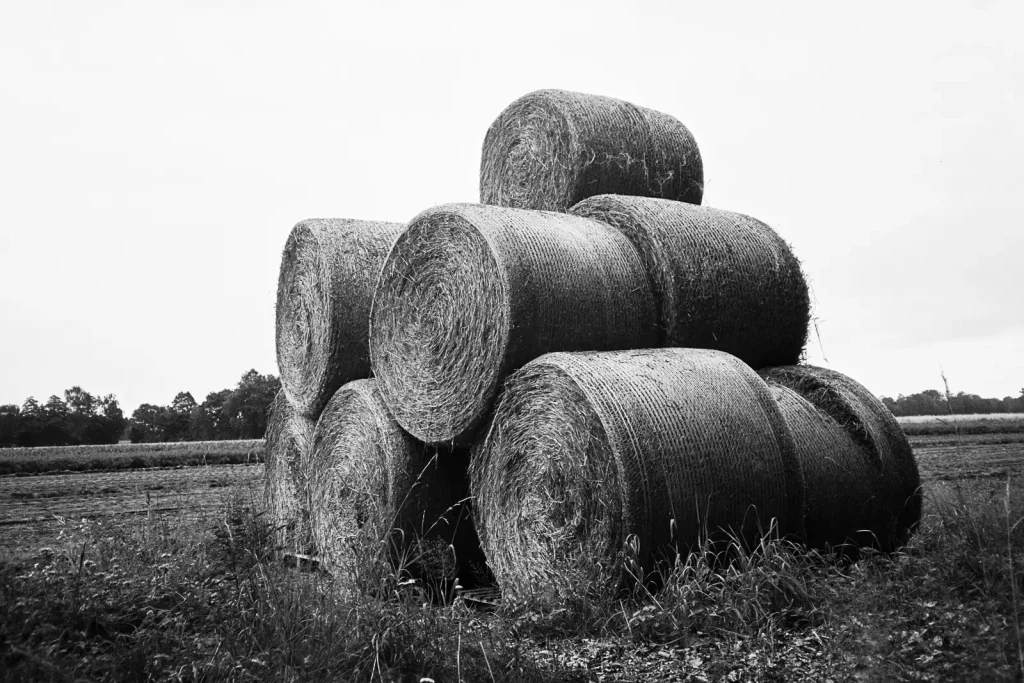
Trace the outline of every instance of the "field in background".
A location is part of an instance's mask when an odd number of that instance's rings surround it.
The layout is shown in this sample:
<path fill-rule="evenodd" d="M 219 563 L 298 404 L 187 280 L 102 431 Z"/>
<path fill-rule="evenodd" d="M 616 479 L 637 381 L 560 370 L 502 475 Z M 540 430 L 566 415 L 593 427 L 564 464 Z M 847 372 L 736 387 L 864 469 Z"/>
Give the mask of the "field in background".
<path fill-rule="evenodd" d="M 943 423 L 948 422 L 956 422 L 960 423 L 973 421 L 992 422 L 1019 422 L 1024 421 L 1024 413 L 990 413 L 988 414 L 963 414 L 941 415 L 902 416 L 896 418 L 901 425 L 919 423 L 939 422 Z"/>
<path fill-rule="evenodd" d="M 122 470 L 158 467 L 235 464 L 261 462 L 263 457 L 264 440 L 249 440 L 127 444 L 0 449 L 0 475 L 19 474 L 33 474 L 58 471 Z"/>
<path fill-rule="evenodd" d="M 29 555 L 37 549 L 52 544 L 65 528 L 85 521 L 116 526 L 133 517 L 173 517 L 181 520 L 194 519 L 223 504 L 225 497 L 241 490 L 260 492 L 262 485 L 263 464 L 253 464 L 50 473 L 37 476 L 0 476 L 0 560 L 11 560 Z"/>
<path fill-rule="evenodd" d="M 947 435 L 963 434 L 968 435 L 983 434 L 1024 433 L 1024 413 L 995 413 L 993 414 L 922 416 L 906 416 L 896 418 L 908 437 L 920 435 Z"/>

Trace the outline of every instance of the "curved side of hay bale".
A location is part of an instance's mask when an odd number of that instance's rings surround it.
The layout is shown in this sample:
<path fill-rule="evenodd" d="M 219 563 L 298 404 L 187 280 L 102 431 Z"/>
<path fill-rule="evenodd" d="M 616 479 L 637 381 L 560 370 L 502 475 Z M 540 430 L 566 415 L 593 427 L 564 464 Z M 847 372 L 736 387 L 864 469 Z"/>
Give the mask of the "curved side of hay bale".
<path fill-rule="evenodd" d="M 489 427 L 475 443 L 469 470 L 479 533 L 490 566 L 506 596 L 547 600 L 583 593 L 598 594 L 614 589 L 638 570 L 627 567 L 634 560 L 649 573 L 664 556 L 687 551 L 705 538 L 722 539 L 727 533 L 750 545 L 777 524 L 776 533 L 802 535 L 802 482 L 791 435 L 766 385 L 743 362 L 725 353 L 690 348 L 596 353 L 554 353 L 539 358 L 508 378 Z"/>
<path fill-rule="evenodd" d="M 636 247 L 647 269 L 666 346 L 719 349 L 737 356 L 755 368 L 797 363 L 806 342 L 810 313 L 809 290 L 799 262 L 788 245 L 771 227 L 749 216 L 713 208 L 642 197 L 603 195 L 590 198 L 571 208 L 572 214 L 603 221 L 621 230 Z"/>
<path fill-rule="evenodd" d="M 402 228 L 402 224 L 342 219 L 312 219 L 298 223 L 291 232 L 283 251 L 277 294 L 276 323 L 276 349 L 282 383 L 292 403 L 302 414 L 315 420 L 334 392 L 345 382 L 371 376 L 367 344 L 369 311 L 377 276 L 389 249 Z"/>
<path fill-rule="evenodd" d="M 310 459 L 311 524 L 313 540 L 326 566 L 351 570 L 369 591 L 378 586 L 381 576 L 398 569 L 436 589 L 459 579 L 465 588 L 487 581 L 486 567 L 468 508 L 467 456 L 427 447 L 403 431 L 386 410 L 374 380 L 357 380 L 341 387 L 326 406 L 316 426 Z"/>
<path fill-rule="evenodd" d="M 488 128 L 483 145 L 480 178 L 480 203 L 528 209 L 562 211 L 589 196 L 612 193 L 656 197 L 699 204 L 703 195 L 703 164 L 697 144 L 689 130 L 672 116 L 613 98 L 559 90 L 540 90 L 528 94 L 511 103 Z"/>
<path fill-rule="evenodd" d="M 382 269 L 372 308 L 369 345 L 373 371 L 387 406 L 401 426 L 421 440 L 432 443 L 466 442 L 485 416 L 505 375 L 543 353 L 561 350 L 606 350 L 655 346 L 657 337 L 653 324 L 653 303 L 643 266 L 634 248 L 619 232 L 600 222 L 561 214 L 468 204 L 450 204 L 428 210 L 415 217 L 395 244 Z"/>
<path fill-rule="evenodd" d="M 808 544 L 815 546 L 850 544 L 892 551 L 906 543 L 915 530 L 921 518 L 922 493 L 920 477 L 911 446 L 898 423 L 887 408 L 863 386 L 841 373 L 807 365 L 766 368 L 760 373 L 772 388 L 796 440 L 798 453 L 805 475 L 808 504 L 806 524 Z"/>
<path fill-rule="evenodd" d="M 264 500 L 276 543 L 279 547 L 293 552 L 306 553 L 310 540 L 308 524 L 309 510 L 306 495 L 306 465 L 314 426 L 313 422 L 296 413 L 283 390 L 278 392 L 271 405 L 265 441 L 264 474 Z"/>

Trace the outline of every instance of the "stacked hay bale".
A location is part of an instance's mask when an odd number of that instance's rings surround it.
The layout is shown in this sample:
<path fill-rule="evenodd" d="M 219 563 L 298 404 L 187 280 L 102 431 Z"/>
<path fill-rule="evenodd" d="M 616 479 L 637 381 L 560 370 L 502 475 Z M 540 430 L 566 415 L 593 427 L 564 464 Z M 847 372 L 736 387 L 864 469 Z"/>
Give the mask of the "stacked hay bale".
<path fill-rule="evenodd" d="M 272 406 L 267 432 L 264 476 L 266 503 L 278 545 L 285 551 L 303 554 L 314 550 L 311 541 L 311 506 L 308 488 L 308 458 L 316 423 L 327 400 L 343 382 L 370 376 L 366 330 L 376 274 L 401 224 L 338 219 L 313 219 L 300 222 L 290 232 L 283 253 L 278 284 L 275 335 L 282 388 Z"/>
<path fill-rule="evenodd" d="M 891 550 L 907 540 L 920 514 L 920 494 L 914 458 L 886 408 L 850 379 L 797 364 L 806 340 L 810 313 L 807 283 L 789 245 L 768 226 L 752 217 L 702 206 L 703 165 L 693 136 L 677 119 L 617 100 L 562 91 L 539 91 L 514 102 L 490 127 L 484 143 L 480 178 L 481 204 L 446 204 L 423 211 L 408 224 L 310 220 L 295 227 L 285 249 L 278 292 L 277 344 L 284 391 L 276 411 L 317 423 L 268 456 L 268 501 L 285 501 L 287 486 L 270 479 L 290 472 L 297 505 L 277 504 L 274 515 L 306 519 L 312 543 L 326 566 L 355 573 L 367 590 L 397 567 L 443 594 L 496 577 L 505 594 L 523 599 L 602 594 L 657 569 L 660 561 L 711 539 L 750 545 L 767 533 L 803 539 L 816 548 L 850 541 Z M 850 506 L 847 516 L 835 515 L 837 501 Z M 288 441 L 275 426 L 272 444 Z"/>
<path fill-rule="evenodd" d="M 769 226 L 749 216 L 718 209 L 659 199 L 602 194 L 585 200 L 571 208 L 571 214 L 597 219 L 617 228 L 632 242 L 643 260 L 655 298 L 661 346 L 722 349 L 755 366 L 796 364 L 805 345 L 810 314 L 808 288 L 799 263 L 788 244 Z"/>
<path fill-rule="evenodd" d="M 306 489 L 305 458 L 313 433 L 314 423 L 301 415 L 293 408 L 283 391 L 279 391 L 271 405 L 267 428 L 264 464 L 264 501 L 275 543 L 280 548 L 289 552 L 301 554 L 308 550 L 310 534 L 308 501 L 304 499 Z"/>
<path fill-rule="evenodd" d="M 403 431 L 387 411 L 374 380 L 356 380 L 341 387 L 328 403 L 318 423 L 310 455 L 310 493 L 314 542 L 328 566 L 348 569 L 371 590 L 397 566 L 441 595 L 456 584 L 469 588 L 486 580 L 486 569 L 469 513 L 465 454 L 428 447 Z M 353 539 L 354 556 L 338 539 Z"/>
<path fill-rule="evenodd" d="M 371 375 L 368 332 L 370 308 L 378 273 L 393 242 L 404 229 L 402 224 L 341 219 L 313 219 L 295 225 L 285 245 L 279 277 L 276 330 L 278 361 L 283 387 L 274 405 L 272 429 L 268 430 L 265 474 L 267 506 L 275 523 L 289 534 L 278 533 L 287 550 L 315 553 L 326 569 L 345 572 L 355 569 L 353 550 L 359 557 L 360 579 L 365 589 L 397 568 L 443 594 L 458 580 L 464 587 L 487 581 L 488 574 L 468 511 L 467 454 L 429 449 L 401 430 L 384 408 Z M 302 542 L 293 550 L 298 535 Z"/>
<path fill-rule="evenodd" d="M 590 196 L 609 193 L 655 197 L 700 204 L 703 196 L 703 164 L 696 142 L 688 129 L 672 116 L 613 98 L 559 90 L 541 90 L 523 96 L 508 106 L 490 126 L 484 141 L 480 174 L 480 203 L 561 212 Z"/>
<path fill-rule="evenodd" d="M 370 376 L 367 336 L 369 313 L 378 272 L 393 242 L 403 228 L 402 224 L 341 219 L 314 219 L 301 222 L 293 228 L 284 249 L 277 292 L 276 327 L 276 349 L 282 384 L 291 403 L 302 415 L 315 420 L 336 390 L 346 382 Z"/>
<path fill-rule="evenodd" d="M 806 480 L 807 506 L 805 521 L 807 544 L 817 548 L 847 548 L 874 547 L 884 551 L 892 551 L 906 543 L 920 521 L 921 511 L 920 477 L 910 444 L 899 425 L 888 409 L 863 386 L 843 374 L 822 368 L 806 365 L 766 368 L 759 373 L 768 383 L 794 436 L 797 455 Z"/>
<path fill-rule="evenodd" d="M 642 264 L 627 238 L 604 223 L 562 214 L 468 204 L 450 204 L 427 210 L 413 219 L 394 245 L 381 271 L 371 313 L 370 358 L 386 404 L 401 426 L 421 440 L 432 443 L 468 443 L 490 407 L 506 374 L 545 352 L 564 350 L 611 350 L 654 346 L 653 303 Z"/>
<path fill-rule="evenodd" d="M 629 571 L 645 574 L 655 568 L 659 559 L 687 552 L 704 539 L 734 539 L 753 546 L 775 519 L 782 534 L 801 534 L 803 489 L 792 437 L 767 387 L 750 368 L 735 357 L 718 351 L 672 348 L 655 350 L 596 353 L 551 353 L 534 360 L 509 378 L 490 425 L 474 446 L 471 475 L 481 540 L 489 562 L 506 596 L 552 601 L 576 595 L 603 596 L 623 583 Z M 626 557 L 631 538 L 635 556 Z"/>

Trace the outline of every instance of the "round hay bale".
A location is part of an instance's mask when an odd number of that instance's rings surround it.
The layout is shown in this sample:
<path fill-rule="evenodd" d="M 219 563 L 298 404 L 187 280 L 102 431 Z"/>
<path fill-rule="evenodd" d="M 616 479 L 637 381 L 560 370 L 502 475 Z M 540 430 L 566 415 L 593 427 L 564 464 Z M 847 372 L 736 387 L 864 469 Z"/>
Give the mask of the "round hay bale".
<path fill-rule="evenodd" d="M 349 569 L 366 590 L 379 588 L 381 577 L 400 569 L 401 575 L 421 579 L 430 590 L 445 592 L 457 577 L 464 588 L 486 581 L 486 566 L 468 509 L 468 454 L 440 451 L 422 444 L 403 431 L 386 410 L 375 380 L 357 380 L 341 387 L 326 406 L 315 428 L 310 459 L 311 528 L 321 559 L 328 567 Z"/>
<path fill-rule="evenodd" d="M 486 558 L 504 594 L 519 599 L 557 600 L 576 595 L 601 595 L 622 585 L 627 578 L 648 572 L 704 541 L 734 538 L 750 546 L 772 529 L 784 535 L 801 533 L 802 486 L 791 435 L 767 387 L 750 368 L 731 355 L 711 350 L 662 349 L 597 353 L 554 353 L 538 358 L 508 378 L 487 431 L 481 433 L 472 451 L 470 479 L 478 530 Z"/>
<path fill-rule="evenodd" d="M 601 220 L 621 230 L 636 247 L 644 262 L 655 299 L 658 320 L 665 346 L 719 349 L 737 356 L 755 368 L 797 363 L 806 342 L 810 313 L 809 292 L 800 264 L 785 241 L 767 225 L 751 217 L 728 211 L 652 198 L 604 195 L 590 198 L 571 208 L 571 214 Z"/>
<path fill-rule="evenodd" d="M 674 117 L 617 99 L 561 90 L 539 90 L 521 97 L 506 108 L 490 126 L 483 145 L 480 176 L 480 203 L 518 208 L 561 211 L 590 196 L 610 193 L 656 197 L 699 204 L 703 194 L 703 164 L 698 147 L 690 131 Z"/>
<path fill-rule="evenodd" d="M 345 382 L 371 376 L 367 342 L 370 305 L 379 270 L 394 240 L 403 228 L 402 224 L 341 219 L 312 219 L 298 223 L 292 230 L 283 252 L 277 293 L 276 336 L 277 359 L 283 385 L 292 403 L 302 414 L 315 420 L 334 392 Z"/>
<path fill-rule="evenodd" d="M 920 477 L 911 446 L 898 423 L 882 402 L 856 381 L 838 372 L 808 365 L 765 368 L 760 374 L 769 384 L 793 434 L 805 480 L 807 506 L 805 524 L 808 545 L 819 548 L 830 546 L 874 547 L 887 552 L 906 544 L 921 519 L 922 492 Z"/>
<path fill-rule="evenodd" d="M 653 304 L 643 267 L 634 248 L 617 230 L 599 222 L 561 214 L 468 204 L 451 204 L 430 209 L 417 216 L 397 240 L 382 269 L 371 313 L 370 352 L 373 370 L 386 404 L 401 426 L 421 440 L 429 443 L 467 442 L 489 408 L 504 377 L 533 358 L 556 350 L 602 350 L 651 347 L 658 341 L 653 325 Z"/>
<path fill-rule="evenodd" d="M 297 553 L 306 553 L 309 547 L 308 502 L 306 495 L 305 466 L 315 423 L 297 413 L 282 390 L 277 393 L 271 405 L 265 439 L 264 474 L 264 500 L 276 544 L 279 548 Z"/>

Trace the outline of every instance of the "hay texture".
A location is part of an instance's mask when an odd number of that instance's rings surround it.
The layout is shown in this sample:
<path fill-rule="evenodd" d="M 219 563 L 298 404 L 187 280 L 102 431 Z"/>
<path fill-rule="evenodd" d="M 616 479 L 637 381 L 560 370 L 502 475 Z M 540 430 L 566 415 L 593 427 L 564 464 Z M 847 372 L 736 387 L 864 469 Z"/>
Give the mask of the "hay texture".
<path fill-rule="evenodd" d="M 489 426 L 473 447 L 470 472 L 477 526 L 487 559 L 504 595 L 517 599 L 557 600 L 580 594 L 601 595 L 652 569 L 705 539 L 736 538 L 749 545 L 771 530 L 774 518 L 780 534 L 801 534 L 802 486 L 791 435 L 767 387 L 750 368 L 731 355 L 711 350 L 660 349 L 598 353 L 553 353 L 534 360 L 508 379 Z"/>
<path fill-rule="evenodd" d="M 890 552 L 907 542 L 920 521 L 922 492 L 918 468 L 910 445 L 900 426 L 887 408 L 863 386 L 841 373 L 812 366 L 803 365 L 768 368 L 760 373 L 768 383 L 794 436 L 805 481 L 806 509 L 805 525 L 808 545 L 819 548 L 830 546 L 873 547 Z"/>
<path fill-rule="evenodd" d="M 484 417 L 505 375 L 544 353 L 561 350 L 605 350 L 652 347 L 658 341 L 653 324 L 653 303 L 643 266 L 634 248 L 622 234 L 601 222 L 561 214 L 468 204 L 450 204 L 427 210 L 415 218 L 396 242 L 382 269 L 371 313 L 370 350 L 373 370 L 388 408 L 402 427 L 426 443 L 467 442 Z"/>
<path fill-rule="evenodd" d="M 315 420 L 334 392 L 344 383 L 356 379 L 370 377 L 370 368 L 367 345 L 368 321 L 373 289 L 381 266 L 392 243 L 402 229 L 402 224 L 339 219 L 312 219 L 298 223 L 289 236 L 282 257 L 277 296 L 276 323 L 277 358 L 283 386 L 293 404 L 302 414 Z"/>
<path fill-rule="evenodd" d="M 805 344 L 810 314 L 808 287 L 799 263 L 786 242 L 769 226 L 749 216 L 727 211 L 658 199 L 612 195 L 603 195 L 589 198 L 571 209 L 571 214 L 601 220 L 621 230 L 637 248 L 647 268 L 665 346 L 709 348 L 729 352 L 755 367 L 797 363 Z"/>
<path fill-rule="evenodd" d="M 308 500 L 306 496 L 306 466 L 314 427 L 314 423 L 296 412 L 282 390 L 278 392 L 271 405 L 265 440 L 264 475 L 264 501 L 277 546 L 285 552 L 306 553 L 310 545 Z"/>
<path fill-rule="evenodd" d="M 689 130 L 674 117 L 613 98 L 559 90 L 541 90 L 523 96 L 508 106 L 490 126 L 483 145 L 480 178 L 481 203 L 518 208 L 563 211 L 587 197 L 609 193 L 656 197 L 699 204 L 703 194 L 703 166 L 698 147 Z"/>
<path fill-rule="evenodd" d="M 465 588 L 486 581 L 486 568 L 468 509 L 467 454 L 443 452 L 422 444 L 402 430 L 384 408 L 375 380 L 358 380 L 342 386 L 329 402 L 316 425 L 310 461 L 311 520 L 313 537 L 323 562 L 329 567 L 368 580 L 370 590 L 379 583 L 380 571 L 402 570 L 404 577 L 419 578 L 432 587 L 451 586 L 457 577 Z"/>

